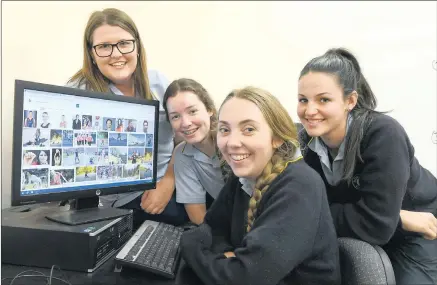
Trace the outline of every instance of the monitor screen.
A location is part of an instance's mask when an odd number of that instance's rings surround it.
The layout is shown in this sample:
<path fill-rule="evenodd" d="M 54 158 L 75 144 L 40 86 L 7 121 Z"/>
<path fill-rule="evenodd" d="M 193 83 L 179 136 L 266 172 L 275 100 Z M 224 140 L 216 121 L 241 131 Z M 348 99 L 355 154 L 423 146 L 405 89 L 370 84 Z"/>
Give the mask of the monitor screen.
<path fill-rule="evenodd" d="M 28 82 L 16 81 L 14 134 L 13 179 L 17 183 L 13 183 L 12 204 L 16 205 L 34 202 L 40 202 L 151 189 L 156 185 L 157 128 L 159 102 L 157 101 L 86 91 L 78 89 Z"/>

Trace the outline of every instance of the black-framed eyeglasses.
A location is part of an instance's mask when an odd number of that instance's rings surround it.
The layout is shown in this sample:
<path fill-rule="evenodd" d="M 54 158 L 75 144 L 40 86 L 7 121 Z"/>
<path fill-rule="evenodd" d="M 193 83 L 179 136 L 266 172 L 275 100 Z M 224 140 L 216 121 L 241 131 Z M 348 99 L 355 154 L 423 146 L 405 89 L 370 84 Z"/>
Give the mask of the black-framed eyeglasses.
<path fill-rule="evenodd" d="M 115 44 L 104 43 L 93 46 L 93 48 L 98 56 L 101 57 L 108 57 L 112 55 L 114 46 L 116 46 L 120 53 L 123 54 L 127 54 L 133 52 L 135 49 L 135 40 L 122 40 Z"/>

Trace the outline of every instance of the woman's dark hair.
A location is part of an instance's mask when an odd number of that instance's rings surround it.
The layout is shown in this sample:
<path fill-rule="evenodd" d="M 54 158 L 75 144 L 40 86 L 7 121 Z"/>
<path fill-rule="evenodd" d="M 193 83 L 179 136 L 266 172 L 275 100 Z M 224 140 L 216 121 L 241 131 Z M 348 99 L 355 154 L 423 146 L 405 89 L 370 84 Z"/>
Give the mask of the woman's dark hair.
<path fill-rule="evenodd" d="M 299 79 L 310 72 L 320 72 L 334 75 L 343 91 L 344 98 L 350 96 L 353 91 L 357 91 L 358 97 L 356 106 L 350 111 L 353 119 L 350 126 L 346 137 L 345 154 L 345 158 L 342 179 L 349 183 L 351 182 L 357 160 L 363 162 L 360 150 L 361 141 L 367 128 L 371 122 L 373 113 L 380 113 L 375 111 L 377 105 L 377 101 L 374 94 L 361 71 L 360 65 L 354 55 L 344 48 L 334 48 L 329 50 L 324 54 L 309 61 L 300 73 Z"/>

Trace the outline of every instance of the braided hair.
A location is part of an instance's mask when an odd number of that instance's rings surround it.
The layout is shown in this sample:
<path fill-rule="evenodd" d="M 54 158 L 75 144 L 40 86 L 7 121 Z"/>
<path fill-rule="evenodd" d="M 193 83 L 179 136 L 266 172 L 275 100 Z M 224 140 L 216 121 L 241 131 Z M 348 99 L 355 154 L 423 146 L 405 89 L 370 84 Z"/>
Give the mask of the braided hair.
<path fill-rule="evenodd" d="M 295 149 L 296 152 L 296 147 L 289 142 L 283 144 L 288 145 L 281 150 L 277 150 L 273 155 L 270 161 L 268 162 L 261 175 L 257 180 L 255 185 L 253 194 L 249 202 L 249 206 L 247 216 L 247 232 L 251 231 L 256 216 L 258 207 L 263 196 L 268 189 L 273 180 L 285 169 L 288 163 L 291 159 L 290 155 L 293 156 L 294 152 L 287 154 L 285 153 L 285 149 Z"/>
<path fill-rule="evenodd" d="M 255 188 L 252 196 L 249 202 L 249 206 L 247 214 L 247 232 L 250 231 L 257 216 L 257 210 L 264 193 L 269 190 L 269 186 L 276 177 L 286 168 L 287 164 L 294 156 L 299 147 L 296 127 L 288 113 L 278 100 L 278 99 L 267 91 L 256 87 L 249 86 L 242 89 L 238 89 L 231 92 L 225 99 L 222 106 L 229 100 L 233 98 L 238 98 L 247 100 L 253 103 L 259 108 L 267 122 L 271 130 L 273 138 L 279 139 L 282 143 L 280 146 L 271 146 L 275 148 L 272 157 L 263 170 L 262 174 L 258 177 L 255 183 Z"/>

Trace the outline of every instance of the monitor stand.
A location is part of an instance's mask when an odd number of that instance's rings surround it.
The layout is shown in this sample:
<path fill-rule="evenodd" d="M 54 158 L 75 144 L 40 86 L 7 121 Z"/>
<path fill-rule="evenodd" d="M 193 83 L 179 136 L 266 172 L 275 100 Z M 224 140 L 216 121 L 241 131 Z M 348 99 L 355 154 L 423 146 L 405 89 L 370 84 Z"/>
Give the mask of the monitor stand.
<path fill-rule="evenodd" d="M 33 204 L 31 205 L 24 205 L 11 207 L 9 210 L 10 212 L 14 212 L 18 213 L 23 212 L 29 212 L 38 207 L 40 206 L 38 205 Z"/>
<path fill-rule="evenodd" d="M 57 212 L 46 216 L 47 219 L 60 223 L 68 225 L 77 225 L 112 219 L 127 215 L 131 213 L 131 210 L 125 209 L 111 208 L 113 207 L 105 208 L 99 208 L 99 196 L 95 196 L 90 198 L 80 198 L 76 199 L 74 204 L 70 210 L 62 212 Z"/>

